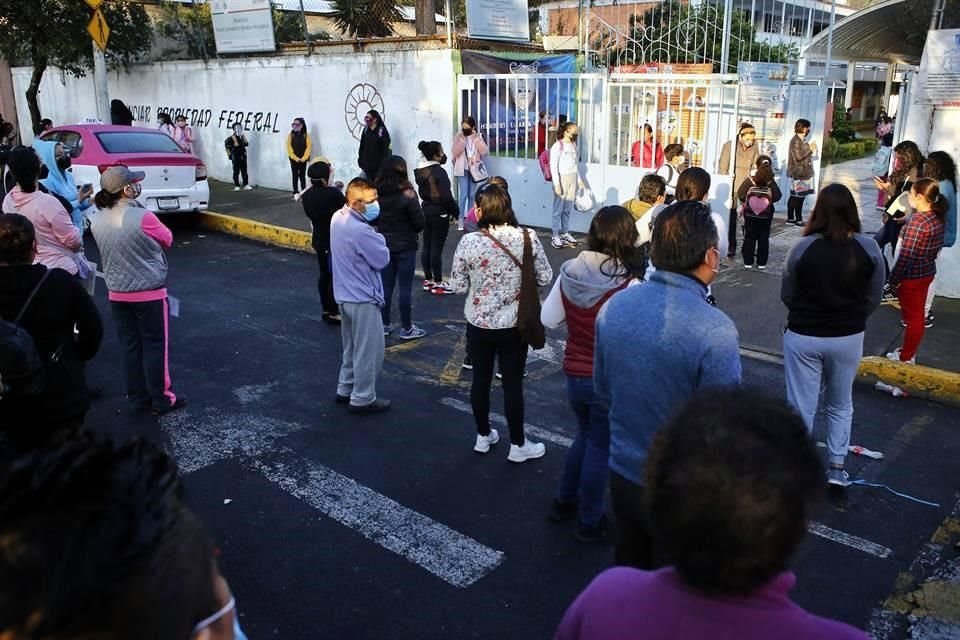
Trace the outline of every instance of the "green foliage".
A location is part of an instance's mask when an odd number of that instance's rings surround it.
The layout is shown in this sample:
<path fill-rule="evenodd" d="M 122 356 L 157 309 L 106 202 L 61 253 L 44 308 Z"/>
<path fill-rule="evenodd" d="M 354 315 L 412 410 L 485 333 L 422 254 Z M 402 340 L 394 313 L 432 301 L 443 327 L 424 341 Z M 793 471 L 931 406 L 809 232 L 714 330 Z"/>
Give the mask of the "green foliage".
<path fill-rule="evenodd" d="M 719 69 L 722 55 L 724 14 L 722 7 L 706 3 L 698 4 L 668 0 L 641 14 L 630 17 L 631 37 L 634 41 L 612 56 L 621 64 L 634 64 L 654 62 L 693 63 L 712 63 L 715 72 L 733 72 L 740 60 L 758 60 L 785 63 L 793 61 L 800 55 L 795 45 L 782 44 L 774 45 L 757 40 L 755 27 L 746 11 L 736 11 L 731 15 L 729 69 Z"/>
<path fill-rule="evenodd" d="M 334 11 L 330 16 L 337 28 L 347 35 L 359 38 L 382 37 L 390 36 L 395 34 L 393 23 L 402 21 L 403 17 L 396 0 L 333 0 Z"/>
<path fill-rule="evenodd" d="M 833 126 L 829 136 L 836 140 L 841 144 L 852 141 L 856 138 L 856 131 L 846 116 L 845 111 L 841 108 L 835 106 L 833 113 Z"/>
<path fill-rule="evenodd" d="M 11 64 L 33 66 L 33 73 L 26 95 L 33 126 L 37 126 L 41 117 L 37 97 L 42 77 L 48 66 L 54 65 L 77 77 L 82 77 L 93 64 L 93 44 L 86 29 L 91 17 L 91 12 L 85 3 L 75 0 L 0 0 L 0 55 Z M 106 52 L 107 64 L 113 67 L 124 67 L 142 58 L 151 49 L 153 32 L 149 17 L 141 4 L 126 0 L 106 0 L 101 7 L 111 31 Z"/>
<path fill-rule="evenodd" d="M 823 157 L 828 160 L 836 158 L 840 144 L 837 140 L 831 137 L 825 139 L 823 146 Z"/>
<path fill-rule="evenodd" d="M 875 138 L 866 138 L 860 141 L 864 144 L 866 154 L 867 153 L 875 153 L 879 147 L 879 140 Z"/>
<path fill-rule="evenodd" d="M 842 161 L 861 158 L 872 154 L 876 149 L 876 145 L 871 145 L 875 148 L 871 149 L 870 140 L 864 140 L 852 142 L 840 143 L 835 139 L 829 138 L 824 142 L 823 155 L 825 161 Z"/>
<path fill-rule="evenodd" d="M 191 58 L 206 60 L 216 52 L 215 42 L 210 5 L 206 3 L 189 6 L 171 2 L 164 2 L 161 8 L 161 16 L 156 25 L 157 31 L 162 35 L 186 47 L 188 53 Z"/>

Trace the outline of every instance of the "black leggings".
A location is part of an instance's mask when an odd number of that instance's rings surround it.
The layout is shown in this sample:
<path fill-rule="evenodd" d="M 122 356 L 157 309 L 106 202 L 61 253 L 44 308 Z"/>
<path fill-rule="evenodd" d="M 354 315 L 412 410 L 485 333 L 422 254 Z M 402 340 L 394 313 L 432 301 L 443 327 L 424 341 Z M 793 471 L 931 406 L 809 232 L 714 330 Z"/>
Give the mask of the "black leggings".
<path fill-rule="evenodd" d="M 483 329 L 468 323 L 467 332 L 474 369 L 471 390 L 471 403 L 478 434 L 485 436 L 490 434 L 490 397 L 495 361 L 499 361 L 504 399 L 504 410 L 510 434 L 511 443 L 521 446 L 525 443 L 524 426 L 523 375 L 527 350 L 527 346 L 516 327 L 505 329 Z"/>
<path fill-rule="evenodd" d="M 439 282 L 443 281 L 442 270 L 442 259 L 444 246 L 449 232 L 450 221 L 448 216 L 426 214 L 425 219 L 425 225 L 423 233 L 422 265 L 425 280 Z"/>
<path fill-rule="evenodd" d="M 802 211 L 805 198 L 804 196 L 795 196 L 791 195 L 788 200 L 787 221 L 789 222 L 793 221 L 802 222 Z"/>
<path fill-rule="evenodd" d="M 292 183 L 293 191 L 295 194 L 306 188 L 306 172 L 307 162 L 300 162 L 290 159 L 290 163 L 292 178 Z M 300 187 L 298 190 L 298 183 L 299 182 Z"/>
<path fill-rule="evenodd" d="M 769 254 L 769 242 L 772 220 L 772 212 L 771 217 L 761 218 L 745 217 L 744 222 L 744 237 L 742 251 L 744 265 L 753 265 L 755 254 L 758 266 L 766 266 Z"/>
<path fill-rule="evenodd" d="M 248 175 L 247 160 L 246 155 L 242 157 L 233 159 L 233 179 L 235 186 L 239 187 L 248 185 Z M 242 186 L 240 181 L 242 175 Z"/>

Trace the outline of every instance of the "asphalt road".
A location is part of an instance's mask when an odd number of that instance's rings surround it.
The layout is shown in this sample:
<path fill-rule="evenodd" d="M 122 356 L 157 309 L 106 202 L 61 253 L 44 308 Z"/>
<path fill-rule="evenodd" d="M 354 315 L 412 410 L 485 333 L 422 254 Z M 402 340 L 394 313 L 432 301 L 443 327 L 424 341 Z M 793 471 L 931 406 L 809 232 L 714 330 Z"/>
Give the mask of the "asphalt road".
<path fill-rule="evenodd" d="M 563 332 L 551 333 L 548 348 L 531 356 L 525 390 L 528 422 L 548 447 L 545 458 L 520 465 L 508 464 L 503 444 L 486 457 L 473 453 L 474 428 L 468 406 L 469 372 L 461 371 L 464 326 L 460 296 L 435 297 L 415 290 L 414 320 L 429 332 L 425 339 L 407 344 L 390 337 L 378 393 L 393 400 L 393 410 L 380 416 L 352 416 L 333 403 L 340 352 L 339 330 L 321 323 L 314 257 L 177 225 L 175 246 L 170 252 L 170 293 L 181 299 L 181 313 L 171 326 L 171 365 L 175 389 L 190 398 L 188 410 L 162 419 L 129 415 L 124 405 L 119 351 L 103 291 L 97 293 L 109 333 L 103 349 L 91 368 L 91 381 L 105 388 L 105 396 L 89 415 L 89 425 L 123 437 L 136 433 L 161 442 L 180 462 L 191 504 L 210 527 L 222 551 L 222 567 L 237 596 L 242 623 L 250 638 L 342 638 L 371 639 L 550 638 L 567 605 L 594 576 L 612 563 L 612 548 L 578 544 L 569 529 L 544 520 L 575 425 L 565 400 L 561 360 Z M 939 504 L 929 507 L 875 488 L 857 487 L 827 497 L 816 515 L 816 535 L 809 535 L 796 559 L 796 601 L 814 612 L 864 627 L 884 623 L 884 638 L 905 637 L 904 622 L 881 608 L 901 573 L 910 570 L 957 504 L 956 460 L 960 458 L 956 410 L 917 399 L 897 399 L 858 386 L 853 442 L 886 454 L 882 462 L 850 456 L 851 475 Z M 744 359 L 746 384 L 782 393 L 784 372 L 776 363 Z M 492 407 L 503 409 L 498 391 Z"/>

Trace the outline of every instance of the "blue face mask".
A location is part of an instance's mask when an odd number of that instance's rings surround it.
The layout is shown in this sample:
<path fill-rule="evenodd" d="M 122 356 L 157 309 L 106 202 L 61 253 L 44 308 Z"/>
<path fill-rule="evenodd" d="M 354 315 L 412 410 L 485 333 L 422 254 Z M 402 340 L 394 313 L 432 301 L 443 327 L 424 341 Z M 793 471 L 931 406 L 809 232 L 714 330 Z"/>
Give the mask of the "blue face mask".
<path fill-rule="evenodd" d="M 365 209 L 363 216 L 368 222 L 372 222 L 378 218 L 380 214 L 380 206 L 378 202 L 374 202 L 366 204 Z"/>

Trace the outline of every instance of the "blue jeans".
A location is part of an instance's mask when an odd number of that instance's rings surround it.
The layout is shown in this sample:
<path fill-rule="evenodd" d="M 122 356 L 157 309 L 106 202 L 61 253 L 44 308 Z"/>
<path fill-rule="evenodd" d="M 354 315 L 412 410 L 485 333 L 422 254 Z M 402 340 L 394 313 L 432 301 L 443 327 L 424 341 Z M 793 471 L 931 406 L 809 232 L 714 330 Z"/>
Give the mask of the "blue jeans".
<path fill-rule="evenodd" d="M 473 182 L 472 178 L 468 175 L 456 177 L 458 185 L 458 194 L 459 216 L 460 222 L 464 219 L 472 206 L 473 206 L 477 188 L 477 183 Z"/>
<path fill-rule="evenodd" d="M 384 290 L 384 297 L 385 303 L 381 312 L 384 326 L 389 325 L 394 287 L 399 279 L 398 302 L 403 328 L 408 330 L 412 327 L 411 312 L 412 286 L 415 270 L 416 256 L 417 250 L 413 250 L 398 252 L 391 252 L 390 262 L 381 272 Z"/>
<path fill-rule="evenodd" d="M 600 523 L 603 513 L 603 499 L 609 472 L 610 426 L 608 417 L 609 409 L 595 394 L 592 377 L 580 377 L 567 375 L 568 398 L 578 422 L 578 433 L 568 452 L 557 497 L 560 502 L 573 503 L 579 498 L 579 520 L 582 525 L 594 527 Z"/>

